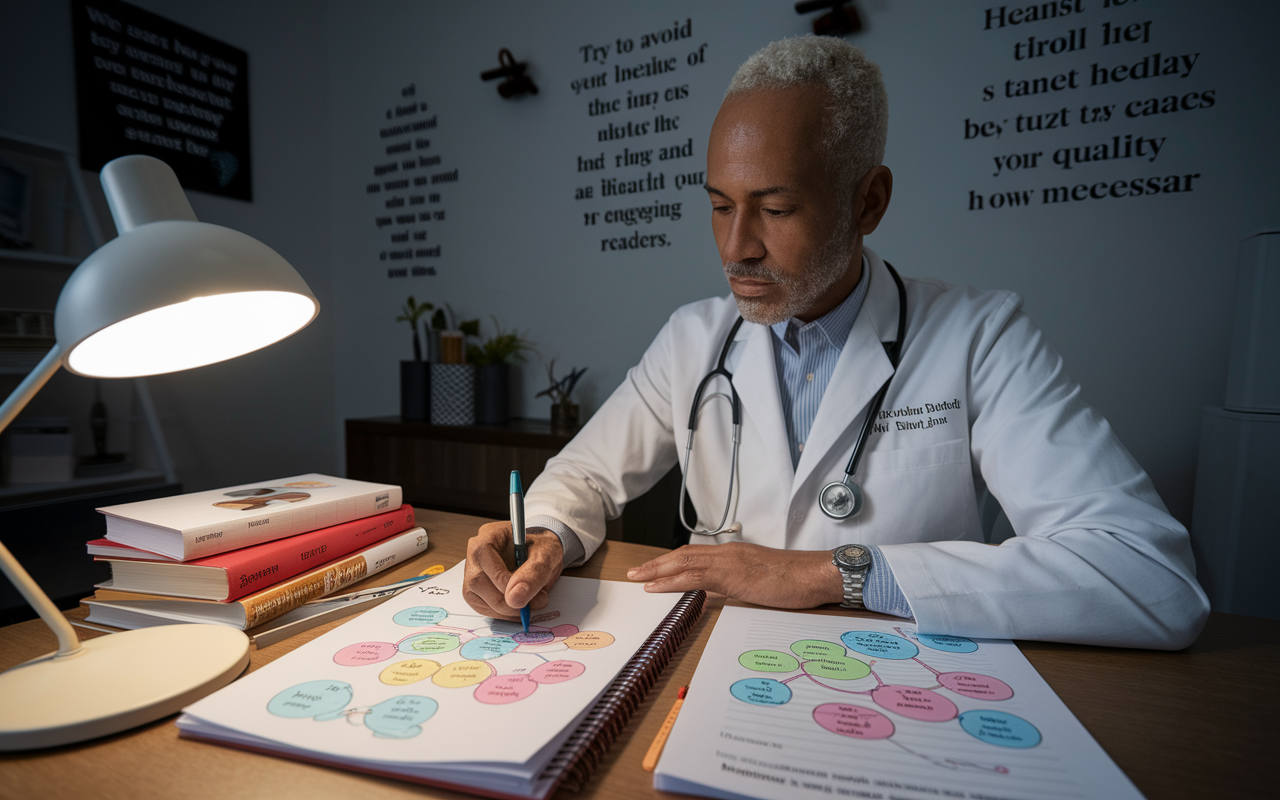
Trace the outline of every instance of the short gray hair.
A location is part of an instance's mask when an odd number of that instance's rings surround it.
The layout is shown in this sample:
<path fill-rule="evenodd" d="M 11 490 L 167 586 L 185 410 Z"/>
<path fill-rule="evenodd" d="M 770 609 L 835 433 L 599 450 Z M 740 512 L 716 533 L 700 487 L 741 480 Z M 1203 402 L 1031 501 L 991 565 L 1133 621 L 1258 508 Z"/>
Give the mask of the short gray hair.
<path fill-rule="evenodd" d="M 847 184 L 857 185 L 871 168 L 883 162 L 888 122 L 888 100 L 879 66 L 867 58 L 863 50 L 839 38 L 806 35 L 775 41 L 756 52 L 741 65 L 731 80 L 725 96 L 761 89 L 783 89 L 798 85 L 816 85 L 825 88 L 830 98 L 827 111 L 829 129 L 823 143 L 828 156 L 836 161 L 842 178 Z"/>

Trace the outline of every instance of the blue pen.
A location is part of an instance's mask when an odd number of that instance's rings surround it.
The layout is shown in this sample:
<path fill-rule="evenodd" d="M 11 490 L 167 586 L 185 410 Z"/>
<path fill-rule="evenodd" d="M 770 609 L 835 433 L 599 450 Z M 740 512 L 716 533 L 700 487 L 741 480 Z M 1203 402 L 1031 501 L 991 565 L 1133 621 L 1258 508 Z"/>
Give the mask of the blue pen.
<path fill-rule="evenodd" d="M 527 557 L 527 547 L 525 537 L 525 521 L 522 486 L 519 471 L 512 470 L 510 480 L 510 512 L 513 534 L 515 557 L 515 565 L 517 570 L 523 565 Z M 527 604 L 519 610 L 524 633 L 529 631 L 530 613 L 529 607 Z"/>

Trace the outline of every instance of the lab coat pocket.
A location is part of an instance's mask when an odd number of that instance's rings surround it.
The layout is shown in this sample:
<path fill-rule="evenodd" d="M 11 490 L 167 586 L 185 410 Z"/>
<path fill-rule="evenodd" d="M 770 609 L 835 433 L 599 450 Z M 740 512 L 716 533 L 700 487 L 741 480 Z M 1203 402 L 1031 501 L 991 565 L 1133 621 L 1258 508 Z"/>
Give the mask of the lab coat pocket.
<path fill-rule="evenodd" d="M 866 453 L 858 477 L 864 489 L 866 501 L 862 522 L 865 542 L 884 543 L 953 540 L 962 539 L 982 541 L 968 441 L 962 438 L 939 443 L 888 450 L 873 450 Z"/>

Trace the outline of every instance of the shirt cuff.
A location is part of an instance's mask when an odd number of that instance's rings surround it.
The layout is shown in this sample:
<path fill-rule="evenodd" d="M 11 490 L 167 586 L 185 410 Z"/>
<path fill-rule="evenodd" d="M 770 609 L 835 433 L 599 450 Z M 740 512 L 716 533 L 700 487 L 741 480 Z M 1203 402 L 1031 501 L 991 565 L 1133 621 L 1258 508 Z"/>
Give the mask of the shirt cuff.
<path fill-rule="evenodd" d="M 868 610 L 905 618 L 912 618 L 913 614 L 910 606 L 900 588 L 886 559 L 882 556 L 881 549 L 874 545 L 865 545 L 872 555 L 872 565 L 866 576 L 863 591 L 863 604 Z"/>
<path fill-rule="evenodd" d="M 564 554 L 563 567 L 578 566 L 585 562 L 585 548 L 576 534 L 569 527 L 559 520 L 548 515 L 537 515 L 526 520 L 526 530 L 537 528 L 548 530 L 557 535 L 561 542 Z"/>

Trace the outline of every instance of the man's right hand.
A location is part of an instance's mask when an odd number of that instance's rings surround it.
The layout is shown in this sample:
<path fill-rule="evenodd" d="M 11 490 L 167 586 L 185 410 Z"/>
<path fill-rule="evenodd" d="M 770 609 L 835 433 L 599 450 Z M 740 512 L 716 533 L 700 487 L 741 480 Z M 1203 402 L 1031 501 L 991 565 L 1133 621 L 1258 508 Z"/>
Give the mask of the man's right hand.
<path fill-rule="evenodd" d="M 549 601 L 548 593 L 558 579 L 563 568 L 563 545 L 554 532 L 544 530 L 526 533 L 528 555 L 525 563 L 513 573 L 508 569 L 506 555 L 513 550 L 512 529 L 509 520 L 485 524 L 469 541 L 463 585 L 464 598 L 474 610 L 487 616 L 515 620 L 519 620 L 519 609 L 527 604 L 536 610 L 545 607 Z"/>

